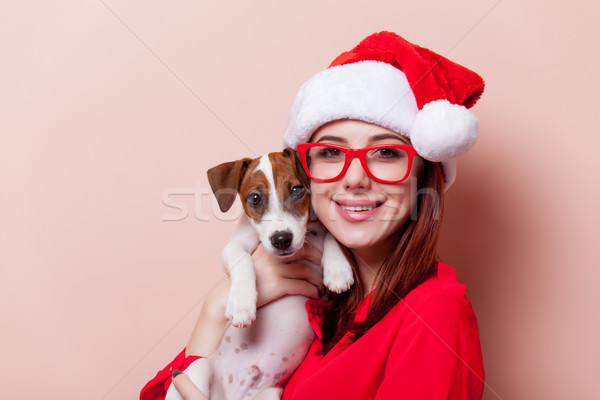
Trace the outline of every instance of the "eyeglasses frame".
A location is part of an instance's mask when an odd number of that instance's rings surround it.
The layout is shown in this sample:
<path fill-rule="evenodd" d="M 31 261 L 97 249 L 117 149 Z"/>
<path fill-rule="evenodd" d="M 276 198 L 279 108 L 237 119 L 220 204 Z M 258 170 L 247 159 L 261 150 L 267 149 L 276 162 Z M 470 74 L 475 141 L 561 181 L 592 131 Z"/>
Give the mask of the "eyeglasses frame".
<path fill-rule="evenodd" d="M 353 159 L 358 158 L 363 169 L 370 178 L 380 183 L 390 184 L 399 183 L 407 179 L 411 171 L 413 158 L 417 153 L 412 145 L 404 144 L 386 144 L 378 145 L 357 149 L 350 148 L 334 144 L 319 142 L 313 143 L 301 143 L 297 145 L 297 149 L 301 157 L 304 169 L 310 179 L 315 181 L 324 183 L 336 181 L 342 177 L 346 172 Z M 404 177 L 399 180 L 391 181 L 380 179 L 373 175 L 369 169 L 367 164 L 366 157 L 367 152 L 382 148 L 396 148 L 404 150 L 408 156 L 408 162 L 407 171 Z M 322 179 L 314 178 L 310 173 L 307 161 L 307 153 L 310 148 L 319 146 L 322 147 L 329 147 L 337 149 L 345 153 L 345 163 L 340 173 L 335 177 L 327 179 Z"/>

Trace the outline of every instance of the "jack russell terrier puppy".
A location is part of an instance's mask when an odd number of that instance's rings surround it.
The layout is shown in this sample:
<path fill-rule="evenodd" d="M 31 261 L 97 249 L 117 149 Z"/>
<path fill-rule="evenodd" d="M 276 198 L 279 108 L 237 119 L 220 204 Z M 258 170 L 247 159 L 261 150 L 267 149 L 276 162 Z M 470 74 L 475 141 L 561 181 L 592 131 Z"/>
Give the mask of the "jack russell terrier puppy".
<path fill-rule="evenodd" d="M 286 381 L 303 359 L 316 335 L 309 324 L 305 307 L 306 297 L 295 295 L 285 296 L 262 307 L 257 311 L 256 275 L 251 254 L 261 241 L 268 253 L 290 259 L 303 248 L 305 240 L 323 252 L 322 264 L 325 287 L 338 294 L 348 289 L 354 283 L 352 270 L 336 241 L 318 221 L 308 221 L 311 213 L 308 179 L 296 152 L 289 148 L 281 152 L 268 154 L 256 159 L 247 158 L 219 165 L 208 170 L 208 178 L 221 210 L 229 211 L 238 193 L 243 204 L 244 215 L 222 254 L 223 265 L 232 280 L 225 315 L 231 322 L 217 351 L 212 356 L 194 361 L 185 371 L 200 390 L 209 396 L 210 400 L 279 399 L 282 391 L 278 385 Z M 167 400 L 182 399 L 172 384 L 166 395 Z"/>

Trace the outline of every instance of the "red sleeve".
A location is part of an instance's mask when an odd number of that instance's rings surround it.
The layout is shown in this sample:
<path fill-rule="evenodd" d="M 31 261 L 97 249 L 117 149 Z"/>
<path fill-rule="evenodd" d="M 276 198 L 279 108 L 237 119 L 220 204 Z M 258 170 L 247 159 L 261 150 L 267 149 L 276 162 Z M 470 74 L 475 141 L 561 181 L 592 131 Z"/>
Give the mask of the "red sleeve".
<path fill-rule="evenodd" d="M 171 363 L 157 373 L 155 377 L 147 383 L 141 391 L 140 396 L 140 400 L 163 400 L 170 385 L 172 380 L 172 371 L 177 370 L 183 371 L 194 361 L 203 357 L 197 356 L 189 356 L 185 357 L 185 349 L 180 353 L 179 353 Z"/>
<path fill-rule="evenodd" d="M 466 298 L 459 299 L 445 296 L 439 296 L 429 300 L 421 306 L 411 309 L 406 323 L 394 342 L 387 361 L 382 382 L 377 391 L 376 399 L 454 399 L 458 400 L 481 399 L 483 390 L 484 378 L 483 363 L 476 319 L 471 306 Z"/>

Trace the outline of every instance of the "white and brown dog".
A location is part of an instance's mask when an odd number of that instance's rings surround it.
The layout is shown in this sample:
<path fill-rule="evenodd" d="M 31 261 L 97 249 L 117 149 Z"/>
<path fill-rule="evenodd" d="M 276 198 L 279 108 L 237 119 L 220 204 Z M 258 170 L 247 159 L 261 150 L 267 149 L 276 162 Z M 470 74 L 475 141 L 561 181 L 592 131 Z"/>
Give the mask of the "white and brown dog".
<path fill-rule="evenodd" d="M 211 400 L 264 399 L 280 399 L 281 389 L 278 385 L 286 380 L 301 362 L 314 338 L 314 333 L 308 322 L 305 304 L 307 298 L 302 296 L 286 296 L 268 304 L 256 310 L 257 295 L 255 270 L 251 254 L 261 241 L 268 253 L 291 259 L 302 248 L 306 240 L 323 252 L 322 263 L 324 282 L 328 289 L 338 293 L 346 290 L 354 283 L 352 270 L 334 238 L 316 221 L 308 221 L 311 212 L 308 181 L 296 152 L 290 148 L 281 152 L 268 154 L 256 159 L 247 158 L 218 165 L 208 171 L 209 182 L 222 212 L 229 211 L 238 193 L 243 203 L 244 214 L 230 241 L 223 250 L 223 264 L 232 281 L 226 309 L 226 316 L 231 323 L 216 353 L 209 358 L 196 360 L 184 371 Z M 165 399 L 182 399 L 172 384 Z"/>

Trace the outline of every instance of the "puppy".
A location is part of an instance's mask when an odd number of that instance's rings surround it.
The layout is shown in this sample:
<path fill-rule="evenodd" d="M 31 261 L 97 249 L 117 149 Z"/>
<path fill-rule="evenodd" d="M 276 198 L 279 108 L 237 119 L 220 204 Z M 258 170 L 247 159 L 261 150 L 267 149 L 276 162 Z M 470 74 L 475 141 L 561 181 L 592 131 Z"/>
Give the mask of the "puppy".
<path fill-rule="evenodd" d="M 243 203 L 244 215 L 222 254 L 223 264 L 232 281 L 225 314 L 231 323 L 216 353 L 210 357 L 197 360 L 184 371 L 211 400 L 264 399 L 279 399 L 282 391 L 279 385 L 286 381 L 303 359 L 315 335 L 308 322 L 305 304 L 307 298 L 302 296 L 285 296 L 260 308 L 257 315 L 256 304 L 257 298 L 255 270 L 251 255 L 261 241 L 268 253 L 290 259 L 303 248 L 305 240 L 323 252 L 322 263 L 324 283 L 331 291 L 339 293 L 346 290 L 354 283 L 352 270 L 335 240 L 318 221 L 308 221 L 311 213 L 308 181 L 296 152 L 289 148 L 281 152 L 268 154 L 256 159 L 247 158 L 218 165 L 208 171 L 209 182 L 222 212 L 229 211 L 238 194 Z M 172 384 L 166 396 L 168 400 L 181 398 Z"/>

